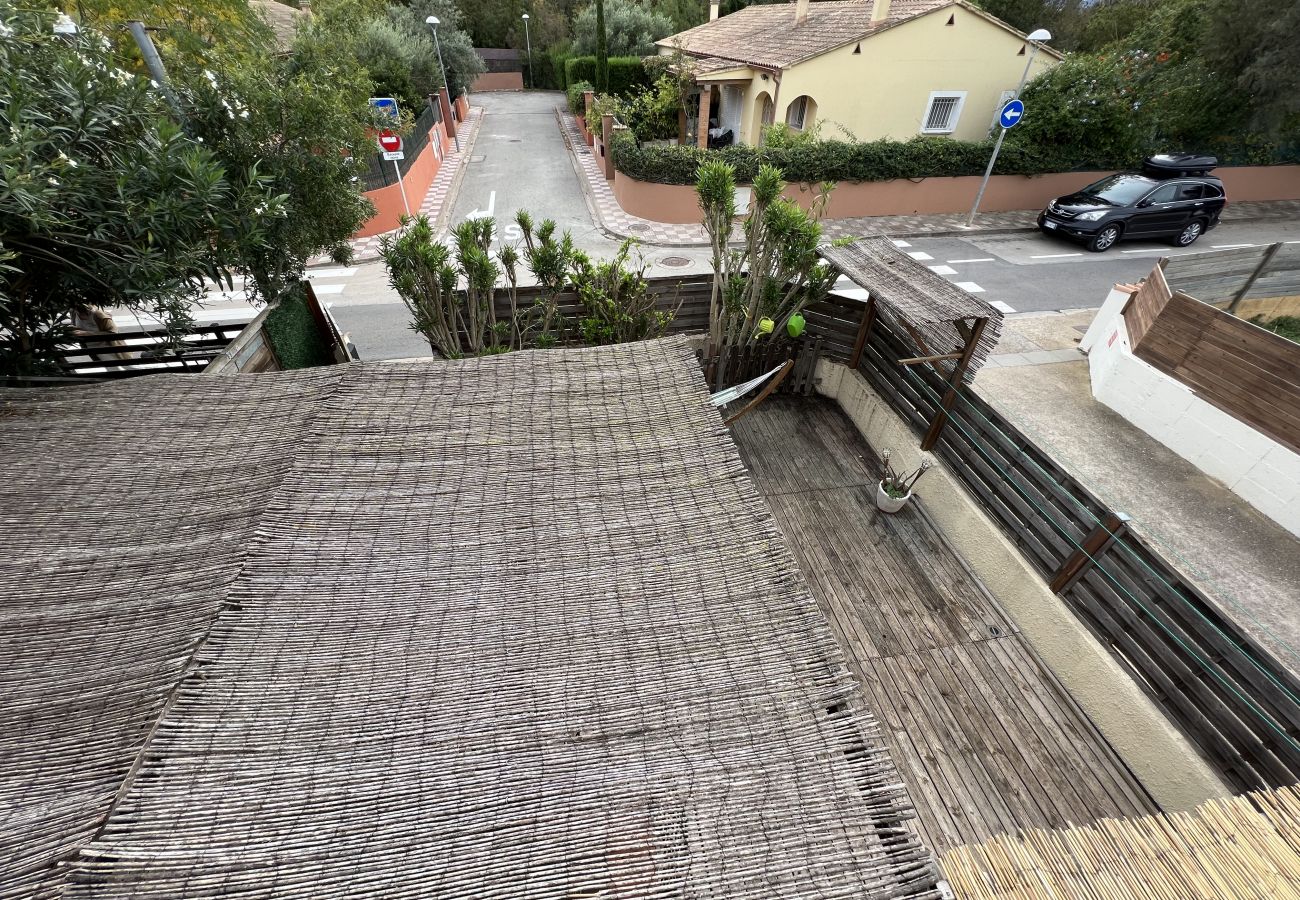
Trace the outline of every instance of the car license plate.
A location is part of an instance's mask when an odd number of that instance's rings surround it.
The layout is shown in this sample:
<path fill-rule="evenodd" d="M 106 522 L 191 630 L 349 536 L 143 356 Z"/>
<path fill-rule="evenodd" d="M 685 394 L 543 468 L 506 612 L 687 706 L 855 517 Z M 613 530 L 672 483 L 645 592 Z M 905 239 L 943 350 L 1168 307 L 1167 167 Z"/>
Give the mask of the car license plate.
<path fill-rule="evenodd" d="M 1044 226 L 1049 229 L 1057 229 L 1058 225 L 1056 223 L 1049 220 L 1044 220 Z"/>

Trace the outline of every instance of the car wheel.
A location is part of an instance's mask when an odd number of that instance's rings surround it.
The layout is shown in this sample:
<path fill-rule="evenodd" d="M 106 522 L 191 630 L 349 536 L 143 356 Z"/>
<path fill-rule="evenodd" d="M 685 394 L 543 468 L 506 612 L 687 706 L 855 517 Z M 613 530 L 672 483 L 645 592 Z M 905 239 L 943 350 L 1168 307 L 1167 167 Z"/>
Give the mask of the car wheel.
<path fill-rule="evenodd" d="M 1121 228 L 1117 225 L 1110 225 L 1100 231 L 1088 242 L 1087 247 L 1091 252 L 1103 252 L 1107 250 L 1117 242 L 1121 235 Z"/>
<path fill-rule="evenodd" d="M 1187 225 L 1177 237 L 1175 241 L 1176 245 L 1182 247 L 1189 246 L 1197 240 L 1204 232 L 1204 223 L 1200 220 L 1194 220 Z"/>

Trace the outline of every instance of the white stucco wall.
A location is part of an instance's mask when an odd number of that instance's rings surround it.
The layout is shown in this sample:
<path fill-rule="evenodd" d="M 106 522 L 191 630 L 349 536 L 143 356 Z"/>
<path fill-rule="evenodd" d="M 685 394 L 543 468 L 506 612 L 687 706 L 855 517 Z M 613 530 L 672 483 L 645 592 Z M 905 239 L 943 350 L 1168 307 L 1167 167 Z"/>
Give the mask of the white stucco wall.
<path fill-rule="evenodd" d="M 1129 294 L 1113 289 L 1080 345 L 1088 354 L 1093 397 L 1226 486 L 1291 533 L 1300 536 L 1300 455 L 1198 397 L 1190 388 L 1134 356 L 1122 312 Z"/>

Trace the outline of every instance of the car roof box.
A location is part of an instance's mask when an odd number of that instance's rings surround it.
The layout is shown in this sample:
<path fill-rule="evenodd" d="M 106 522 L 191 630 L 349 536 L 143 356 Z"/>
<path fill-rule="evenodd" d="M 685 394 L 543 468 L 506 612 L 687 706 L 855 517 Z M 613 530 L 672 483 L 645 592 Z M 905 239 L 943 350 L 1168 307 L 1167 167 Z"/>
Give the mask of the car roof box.
<path fill-rule="evenodd" d="M 1143 165 L 1144 173 L 1157 178 L 1165 178 L 1207 174 L 1218 165 L 1218 160 L 1215 156 L 1190 154 L 1162 154 L 1145 158 Z"/>

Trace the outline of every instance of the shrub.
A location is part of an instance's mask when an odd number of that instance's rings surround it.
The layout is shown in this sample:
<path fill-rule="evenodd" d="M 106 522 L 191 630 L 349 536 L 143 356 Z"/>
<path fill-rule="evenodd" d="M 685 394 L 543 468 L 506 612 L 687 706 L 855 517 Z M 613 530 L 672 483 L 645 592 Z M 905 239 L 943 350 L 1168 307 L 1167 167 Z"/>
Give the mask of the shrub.
<path fill-rule="evenodd" d="M 585 114 L 585 107 L 584 92 L 595 90 L 590 81 L 579 81 L 570 85 L 566 92 L 569 111 L 576 116 Z"/>
<path fill-rule="evenodd" d="M 280 366 L 286 370 L 305 368 L 333 364 L 333 356 L 308 306 L 304 293 L 299 289 L 286 293 L 275 308 L 267 316 L 264 327 Z"/>
<path fill-rule="evenodd" d="M 641 89 L 649 88 L 653 85 L 654 77 L 645 67 L 639 57 L 610 57 L 608 61 L 609 93 L 621 96 L 629 96 Z M 596 60 L 594 56 L 579 56 L 568 59 L 565 63 L 566 85 L 571 85 L 579 81 L 596 82 Z"/>
<path fill-rule="evenodd" d="M 604 23 L 607 42 L 607 52 L 610 56 L 649 55 L 655 53 L 654 42 L 673 33 L 673 22 L 668 16 L 630 0 L 606 0 L 604 7 Z M 597 45 L 596 10 L 593 2 L 582 9 L 574 20 L 574 48 L 578 53 L 595 54 Z"/>

